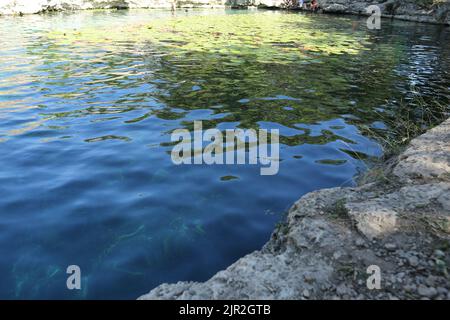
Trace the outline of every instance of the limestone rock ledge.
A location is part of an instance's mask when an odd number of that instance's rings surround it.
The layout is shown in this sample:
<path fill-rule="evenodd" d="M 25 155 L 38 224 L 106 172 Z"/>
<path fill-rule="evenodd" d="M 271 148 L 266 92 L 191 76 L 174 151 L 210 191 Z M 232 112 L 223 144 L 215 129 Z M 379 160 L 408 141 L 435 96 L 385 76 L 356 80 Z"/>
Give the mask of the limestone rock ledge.
<path fill-rule="evenodd" d="M 93 9 L 130 8 L 171 8 L 172 4 L 176 2 L 176 7 L 244 7 L 279 8 L 284 9 L 295 8 L 299 0 L 0 0 L 0 15 L 23 14 L 29 14 L 55 11 Z M 367 15 L 366 8 L 370 5 L 374 4 L 379 6 L 384 17 L 391 17 L 406 20 L 431 23 L 446 24 L 450 24 L 450 0 L 318 0 L 319 6 L 323 12 L 330 13 Z"/>
<path fill-rule="evenodd" d="M 450 299 L 450 285 L 448 270 L 450 263 L 450 119 L 411 141 L 408 148 L 373 177 L 371 182 L 352 188 L 331 188 L 308 193 L 295 203 L 289 211 L 286 222 L 278 226 L 267 243 L 261 250 L 248 254 L 223 271 L 219 272 L 206 282 L 181 282 L 174 284 L 163 284 L 138 299 L 399 299 Z M 367 268 L 371 265 L 378 265 L 381 271 L 381 289 L 369 290 L 366 283 L 368 277 Z"/>
<path fill-rule="evenodd" d="M 53 11 L 85 10 L 94 9 L 125 9 L 148 8 L 171 8 L 172 4 L 175 0 L 0 0 L 0 14 L 7 15 L 32 14 Z M 224 7 L 226 0 L 176 0 L 177 6 L 182 7 Z"/>
<path fill-rule="evenodd" d="M 368 15 L 366 8 L 370 5 L 376 5 L 380 8 L 382 16 L 388 18 L 390 17 L 404 20 L 429 23 L 444 24 L 450 25 L 450 0 L 431 0 L 427 1 L 413 0 L 317 0 L 324 12 L 333 13 L 339 13 L 363 15 Z"/>

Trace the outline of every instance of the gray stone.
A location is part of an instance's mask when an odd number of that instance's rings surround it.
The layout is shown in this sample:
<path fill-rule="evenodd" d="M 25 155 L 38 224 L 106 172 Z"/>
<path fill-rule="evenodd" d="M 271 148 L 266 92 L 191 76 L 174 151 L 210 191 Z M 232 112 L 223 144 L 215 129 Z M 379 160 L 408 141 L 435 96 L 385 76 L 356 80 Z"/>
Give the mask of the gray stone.
<path fill-rule="evenodd" d="M 394 243 L 386 243 L 385 246 L 386 249 L 390 251 L 394 251 L 397 247 L 398 246 Z"/>
<path fill-rule="evenodd" d="M 448 291 L 446 288 L 442 287 L 438 287 L 437 290 L 439 294 L 444 296 L 445 297 L 447 295 Z"/>
<path fill-rule="evenodd" d="M 422 296 L 428 298 L 432 298 L 436 296 L 437 295 L 437 291 L 436 289 L 432 287 L 428 287 L 424 285 L 419 285 L 418 289 L 418 293 Z"/>
<path fill-rule="evenodd" d="M 366 245 L 366 244 L 365 240 L 361 238 L 357 238 L 355 241 L 355 245 L 359 247 L 365 247 Z"/>
<path fill-rule="evenodd" d="M 417 257 L 415 256 L 409 256 L 408 259 L 408 263 L 413 267 L 415 267 L 419 265 L 419 261 Z"/>
<path fill-rule="evenodd" d="M 412 141 L 409 146 L 400 158 L 401 161 L 395 166 L 393 173 L 401 180 L 408 182 L 419 179 L 435 180 L 446 179 L 450 171 L 450 122 L 446 121 L 441 125 L 434 128 Z M 436 136 L 440 137 L 436 141 Z"/>
<path fill-rule="evenodd" d="M 304 289 L 303 291 L 303 295 L 305 298 L 309 298 L 310 297 L 310 293 L 308 289 Z"/>
<path fill-rule="evenodd" d="M 406 285 L 402 288 L 407 292 L 415 292 L 417 289 L 416 285 L 412 284 L 407 284 L 409 285 Z"/>
<path fill-rule="evenodd" d="M 441 258 L 445 257 L 445 253 L 441 250 L 437 249 L 438 250 L 435 250 L 433 254 L 435 254 L 433 255 L 439 258 Z"/>

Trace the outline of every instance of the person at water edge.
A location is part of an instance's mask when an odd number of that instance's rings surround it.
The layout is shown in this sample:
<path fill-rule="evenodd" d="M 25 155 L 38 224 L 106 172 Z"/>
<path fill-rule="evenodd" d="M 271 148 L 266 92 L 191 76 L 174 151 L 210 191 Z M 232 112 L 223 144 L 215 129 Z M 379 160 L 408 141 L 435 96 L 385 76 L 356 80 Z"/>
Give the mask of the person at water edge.
<path fill-rule="evenodd" d="M 298 7 L 303 9 L 304 7 L 304 0 L 299 0 L 298 3 Z"/>
<path fill-rule="evenodd" d="M 315 12 L 316 11 L 319 9 L 317 0 L 312 0 L 310 4 L 310 9 Z"/>

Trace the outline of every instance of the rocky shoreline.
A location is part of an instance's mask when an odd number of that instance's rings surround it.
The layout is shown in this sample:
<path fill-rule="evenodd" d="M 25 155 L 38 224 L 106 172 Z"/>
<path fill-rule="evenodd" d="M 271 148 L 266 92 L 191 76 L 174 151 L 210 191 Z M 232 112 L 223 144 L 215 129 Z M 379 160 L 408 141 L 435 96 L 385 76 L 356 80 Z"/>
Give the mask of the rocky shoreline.
<path fill-rule="evenodd" d="M 289 211 L 286 222 L 279 225 L 263 248 L 242 258 L 204 283 L 188 282 L 161 285 L 138 299 L 450 299 L 450 284 L 448 270 L 450 263 L 450 118 L 439 125 L 411 141 L 405 151 L 390 160 L 381 168 L 370 171 L 365 183 L 357 187 L 324 189 L 309 193 L 296 202 Z M 379 267 L 381 278 L 380 289 L 367 289 L 368 266 Z"/>
<path fill-rule="evenodd" d="M 294 0 L 32 0 L 0 0 L 0 15 L 15 15 L 32 14 L 59 11 L 101 9 L 120 9 L 151 8 L 168 9 L 174 6 L 182 8 L 223 8 L 227 7 L 236 8 L 250 8 L 296 9 L 298 1 Z M 450 0 L 318 0 L 320 11 L 326 13 L 368 15 L 365 8 L 374 4 L 380 7 L 382 17 L 429 23 L 450 25 Z"/>
<path fill-rule="evenodd" d="M 403 0 L 383 0 L 379 1 L 367 0 L 318 0 L 319 3 L 324 12 L 329 13 L 367 15 L 366 8 L 370 5 L 374 4 L 380 7 L 382 17 L 418 22 L 427 23 L 450 25 L 450 1 L 448 0 L 437 1 Z"/>

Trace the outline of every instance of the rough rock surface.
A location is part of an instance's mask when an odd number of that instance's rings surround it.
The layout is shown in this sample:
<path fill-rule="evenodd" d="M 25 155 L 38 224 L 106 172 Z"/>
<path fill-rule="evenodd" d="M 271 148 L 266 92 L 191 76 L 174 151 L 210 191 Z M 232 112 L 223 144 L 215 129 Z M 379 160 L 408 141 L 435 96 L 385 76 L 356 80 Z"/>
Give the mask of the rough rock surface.
<path fill-rule="evenodd" d="M 405 182 L 408 182 L 420 179 L 428 180 L 434 178 L 444 180 L 449 177 L 450 171 L 450 144 L 444 140 L 435 140 L 435 131 L 441 130 L 445 132 L 450 132 L 450 122 L 446 122 L 411 141 L 410 146 L 399 158 L 400 161 L 394 169 L 393 173 Z"/>
<path fill-rule="evenodd" d="M 450 261 L 450 149 L 450 119 L 412 141 L 407 149 L 387 166 L 370 182 L 354 188 L 340 188 L 324 189 L 307 194 L 297 201 L 290 210 L 285 223 L 279 225 L 263 248 L 242 258 L 204 283 L 190 282 L 181 282 L 174 284 L 162 284 L 139 299 L 417 299 L 450 299 L 450 284 L 448 272 Z M 367 286 L 367 268 L 372 265 L 379 266 L 381 273 L 381 288 L 369 290 Z"/>
<path fill-rule="evenodd" d="M 363 15 L 371 15 L 367 11 L 367 7 L 371 5 L 377 5 L 380 9 L 382 17 L 392 17 L 398 19 L 421 22 L 444 24 L 450 24 L 450 0 L 434 1 L 436 3 L 431 5 L 431 1 L 407 0 L 323 0 L 317 0 L 324 12 L 335 13 L 343 13 Z"/>

